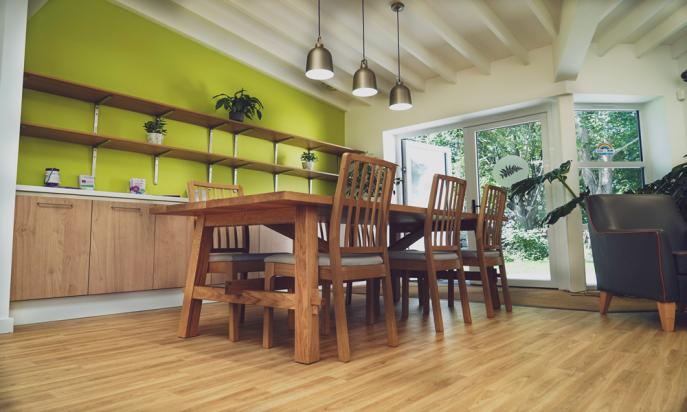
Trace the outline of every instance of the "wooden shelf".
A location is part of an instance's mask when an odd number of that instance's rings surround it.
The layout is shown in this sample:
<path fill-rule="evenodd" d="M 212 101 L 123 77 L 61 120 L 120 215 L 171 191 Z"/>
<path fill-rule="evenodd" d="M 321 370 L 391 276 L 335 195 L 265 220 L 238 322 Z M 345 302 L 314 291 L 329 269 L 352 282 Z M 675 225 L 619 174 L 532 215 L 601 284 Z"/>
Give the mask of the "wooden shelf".
<path fill-rule="evenodd" d="M 21 135 L 46 139 L 82 145 L 137 153 L 155 156 L 160 156 L 188 160 L 208 164 L 215 164 L 237 168 L 242 168 L 279 174 L 283 173 L 308 178 L 335 181 L 339 175 L 333 173 L 305 170 L 288 166 L 261 162 L 217 154 L 163 145 L 159 145 L 136 141 L 117 137 L 101 135 L 92 133 L 52 127 L 24 122 L 21 125 Z"/>
<path fill-rule="evenodd" d="M 258 126 L 234 121 L 156 102 L 111 91 L 25 71 L 24 76 L 24 88 L 85 101 L 156 116 L 162 116 L 168 119 L 243 135 L 317 151 L 338 155 L 348 152 L 362 153 L 363 152 L 342 146 L 281 132 Z"/>

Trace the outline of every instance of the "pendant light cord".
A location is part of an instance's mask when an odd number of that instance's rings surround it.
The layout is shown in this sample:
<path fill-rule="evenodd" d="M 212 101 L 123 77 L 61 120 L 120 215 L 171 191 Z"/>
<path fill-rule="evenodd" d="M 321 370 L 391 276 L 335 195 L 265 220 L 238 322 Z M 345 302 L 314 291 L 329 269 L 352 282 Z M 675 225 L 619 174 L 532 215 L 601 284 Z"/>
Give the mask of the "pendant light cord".
<path fill-rule="evenodd" d="M 318 43 L 320 42 L 321 38 L 321 19 L 320 14 L 321 16 L 320 7 L 320 0 L 318 0 L 317 4 L 318 8 L 317 7 L 318 13 Z"/>
<path fill-rule="evenodd" d="M 397 8 L 396 12 L 397 18 L 397 63 L 398 77 L 398 81 L 400 81 L 401 77 L 400 53 L 400 30 L 399 15 L 399 11 Z"/>
<path fill-rule="evenodd" d="M 365 51 L 366 53 L 365 46 L 365 0 L 361 0 L 362 6 L 362 47 L 363 61 L 367 60 L 366 59 L 365 55 L 366 57 Z"/>

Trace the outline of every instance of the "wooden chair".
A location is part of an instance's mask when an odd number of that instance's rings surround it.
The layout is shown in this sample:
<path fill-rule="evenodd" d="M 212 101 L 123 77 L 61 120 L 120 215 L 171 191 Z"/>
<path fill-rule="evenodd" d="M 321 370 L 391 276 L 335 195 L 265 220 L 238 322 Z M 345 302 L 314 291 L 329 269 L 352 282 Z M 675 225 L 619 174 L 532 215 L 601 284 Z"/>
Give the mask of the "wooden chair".
<path fill-rule="evenodd" d="M 342 222 L 329 225 L 328 247 L 329 254 L 319 254 L 319 272 L 320 282 L 324 284 L 330 283 L 333 290 L 333 303 L 335 315 L 338 355 L 339 360 L 346 362 L 350 360 L 350 349 L 345 305 L 344 282 L 379 278 L 383 279 L 385 312 L 388 346 L 398 346 L 398 338 L 393 299 L 389 298 L 392 294 L 387 245 L 388 214 L 396 165 L 379 159 L 351 153 L 347 153 L 342 156 L 340 171 L 329 222 Z M 294 256 L 290 254 L 276 254 L 265 259 L 265 289 L 271 290 L 275 275 L 294 277 Z M 263 345 L 266 349 L 272 346 L 273 308 L 264 308 Z M 325 312 L 329 305 L 327 300 L 329 293 L 325 291 L 323 308 Z"/>
<path fill-rule="evenodd" d="M 461 253 L 464 266 L 479 267 L 479 275 L 468 272 L 466 276 L 468 280 L 478 280 L 482 282 L 486 310 L 488 319 L 494 317 L 494 309 L 500 308 L 500 301 L 498 293 L 498 281 L 500 277 L 503 293 L 504 303 L 508 312 L 512 312 L 512 307 L 505 266 L 501 241 L 502 228 L 505 217 L 505 209 L 507 194 L 505 189 L 490 185 L 484 186 L 475 235 L 476 241 L 476 249 L 463 249 Z"/>
<path fill-rule="evenodd" d="M 402 312 L 405 319 L 408 315 L 408 300 L 409 276 L 417 276 L 419 284 L 424 278 L 424 283 L 431 299 L 436 332 L 443 332 L 443 326 L 437 280 L 437 273 L 443 273 L 448 280 L 451 288 L 453 285 L 454 273 L 457 273 L 464 323 L 471 323 L 471 316 L 466 281 L 460 254 L 460 227 L 466 187 L 466 181 L 460 178 L 436 174 L 433 178 L 429 201 L 428 209 L 424 225 L 424 235 L 425 251 L 411 250 L 390 252 L 392 273 L 400 273 L 402 278 Z M 449 306 L 453 307 L 453 296 L 449 296 Z"/>
<path fill-rule="evenodd" d="M 213 230 L 213 247 L 210 254 L 207 280 L 206 285 L 223 285 L 227 280 L 246 279 L 249 272 L 258 272 L 264 270 L 264 258 L 270 254 L 250 253 L 250 238 L 248 226 L 232 226 L 228 227 L 218 227 Z M 194 202 L 225 198 L 229 198 L 243 195 L 243 188 L 239 185 L 224 184 L 193 181 L 188 181 L 187 186 L 187 191 L 190 202 Z M 243 322 L 245 315 L 245 305 L 230 305 L 229 328 L 229 339 L 233 341 L 238 340 L 238 323 Z"/>

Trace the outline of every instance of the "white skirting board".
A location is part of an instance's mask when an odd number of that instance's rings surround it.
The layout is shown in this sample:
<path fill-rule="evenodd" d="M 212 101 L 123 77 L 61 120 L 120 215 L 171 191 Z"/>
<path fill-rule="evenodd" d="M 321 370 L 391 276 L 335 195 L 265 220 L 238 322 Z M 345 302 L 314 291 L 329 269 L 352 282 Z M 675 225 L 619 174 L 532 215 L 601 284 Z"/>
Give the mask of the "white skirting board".
<path fill-rule="evenodd" d="M 20 325 L 114 314 L 166 308 L 181 306 L 183 298 L 182 289 L 165 289 L 160 290 L 71 297 L 12 302 L 10 306 L 10 317 L 14 318 L 14 325 Z"/>

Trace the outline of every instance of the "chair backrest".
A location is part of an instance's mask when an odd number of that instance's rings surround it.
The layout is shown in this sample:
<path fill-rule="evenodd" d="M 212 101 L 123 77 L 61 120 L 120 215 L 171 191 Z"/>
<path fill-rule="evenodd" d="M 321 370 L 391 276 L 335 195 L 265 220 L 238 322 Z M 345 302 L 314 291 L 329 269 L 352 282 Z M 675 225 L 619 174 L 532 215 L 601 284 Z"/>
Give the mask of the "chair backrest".
<path fill-rule="evenodd" d="M 503 223 L 505 219 L 505 209 L 507 197 L 507 193 L 505 189 L 496 186 L 488 185 L 483 186 L 483 193 L 477 223 L 476 234 L 477 248 L 483 250 L 501 250 L 501 239 Z"/>
<path fill-rule="evenodd" d="M 213 231 L 213 245 L 212 252 L 228 253 L 235 252 L 248 252 L 250 244 L 249 234 L 249 230 L 247 226 L 229 226 L 225 227 L 216 227 Z M 213 183 L 196 181 L 189 181 L 187 184 L 187 191 L 190 202 L 195 202 L 243 196 L 244 192 L 242 186 L 238 185 Z"/>
<path fill-rule="evenodd" d="M 339 266 L 341 254 L 382 254 L 386 256 L 387 244 L 388 214 L 396 168 L 395 164 L 380 159 L 352 153 L 345 153 L 342 157 L 338 180 L 332 208 L 329 229 L 329 246 L 332 266 Z"/>
<path fill-rule="evenodd" d="M 462 179 L 450 176 L 434 174 L 430 195 L 427 214 L 424 227 L 425 251 L 431 253 L 432 250 L 458 251 L 460 247 L 460 228 L 467 182 Z"/>
<path fill-rule="evenodd" d="M 615 230 L 653 229 L 661 229 L 665 231 L 671 241 L 671 245 L 674 250 L 681 250 L 687 247 L 687 224 L 681 214 L 675 202 L 670 196 L 661 194 L 632 194 L 628 195 L 593 195 L 586 198 L 586 203 L 591 231 L 600 232 Z"/>

